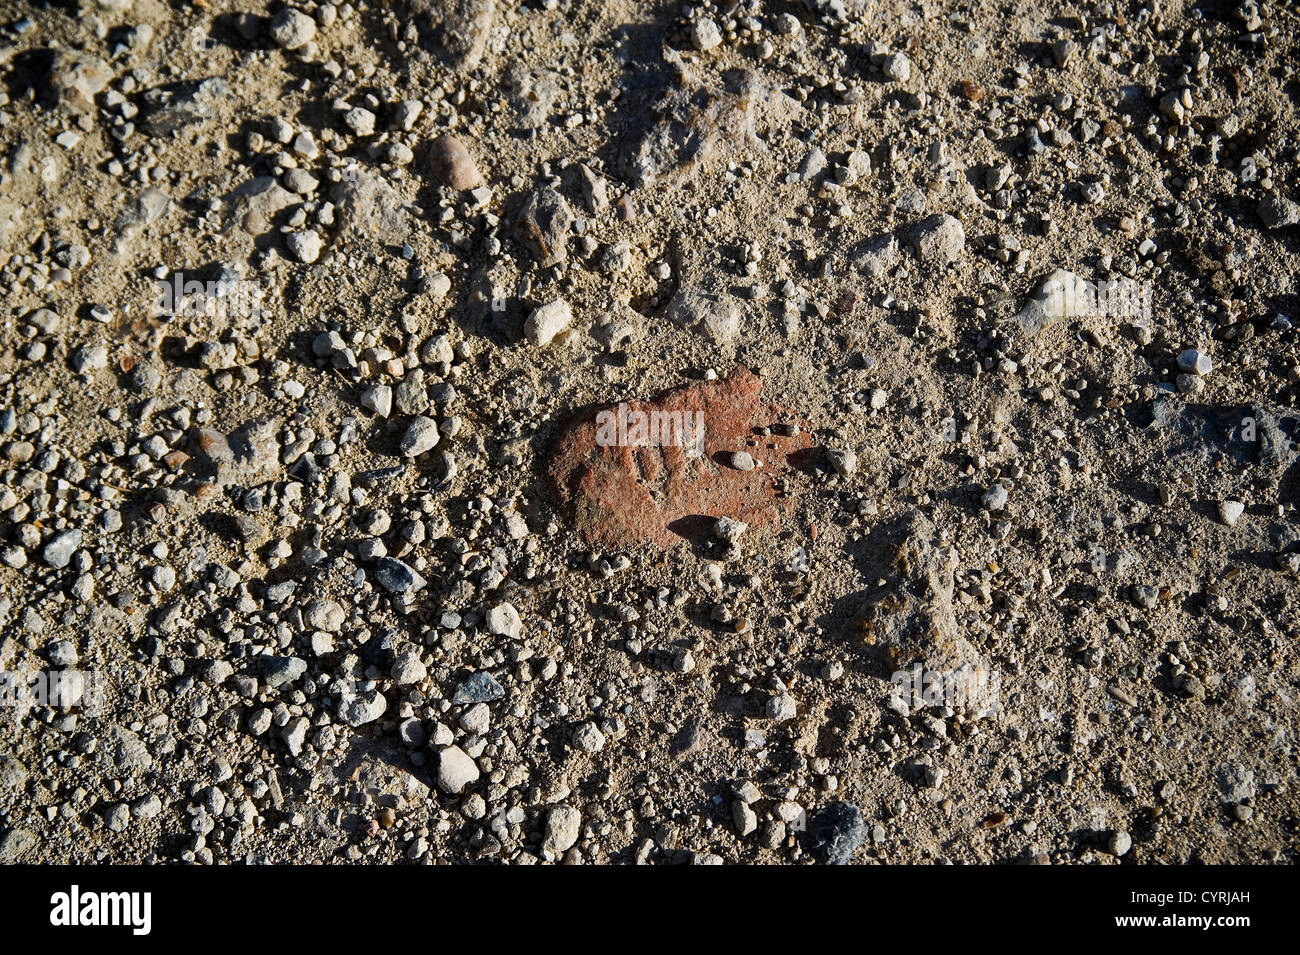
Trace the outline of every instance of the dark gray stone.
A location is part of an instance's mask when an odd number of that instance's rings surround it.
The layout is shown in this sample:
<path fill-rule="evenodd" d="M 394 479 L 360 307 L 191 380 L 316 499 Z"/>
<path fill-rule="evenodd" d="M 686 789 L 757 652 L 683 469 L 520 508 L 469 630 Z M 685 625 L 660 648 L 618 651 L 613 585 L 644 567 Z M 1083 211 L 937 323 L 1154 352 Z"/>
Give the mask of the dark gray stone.
<path fill-rule="evenodd" d="M 262 678 L 268 687 L 274 688 L 295 681 L 307 671 L 307 663 L 300 658 L 280 656 L 266 656 L 259 659 L 259 665 Z"/>
<path fill-rule="evenodd" d="M 411 567 L 403 562 L 394 558 L 382 557 L 376 560 L 372 568 L 372 575 L 376 582 L 390 593 L 403 594 L 420 590 L 426 583 L 425 579 Z"/>
<path fill-rule="evenodd" d="M 841 865 L 849 862 L 854 851 L 866 841 L 867 829 L 862 813 L 855 807 L 847 803 L 837 801 L 829 804 L 820 810 L 813 819 L 809 831 L 809 842 L 812 852 L 827 865 Z"/>
<path fill-rule="evenodd" d="M 481 671 L 473 674 L 463 682 L 455 692 L 452 703 L 459 704 L 468 704 L 494 701 L 502 698 L 505 694 L 504 690 L 491 674 L 485 671 Z"/>

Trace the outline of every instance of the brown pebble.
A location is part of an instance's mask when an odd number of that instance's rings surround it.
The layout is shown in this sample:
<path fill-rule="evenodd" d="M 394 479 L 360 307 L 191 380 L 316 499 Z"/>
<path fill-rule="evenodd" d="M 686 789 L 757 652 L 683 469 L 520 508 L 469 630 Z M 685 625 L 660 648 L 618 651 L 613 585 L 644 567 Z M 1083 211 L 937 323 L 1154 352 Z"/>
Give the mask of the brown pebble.
<path fill-rule="evenodd" d="M 197 501 L 203 501 L 217 497 L 221 491 L 220 486 L 214 483 L 204 483 L 196 486 L 193 491 L 193 495 Z"/>
<path fill-rule="evenodd" d="M 165 455 L 162 460 L 165 465 L 171 470 L 179 470 L 189 459 L 189 455 L 182 451 L 176 450 Z"/>
<path fill-rule="evenodd" d="M 482 184 L 483 180 L 473 160 L 464 144 L 454 136 L 444 134 L 433 141 L 430 153 L 431 168 L 435 177 L 450 188 L 463 191 L 476 188 Z"/>
<path fill-rule="evenodd" d="M 194 440 L 195 446 L 199 453 L 210 459 L 217 465 L 228 464 L 234 461 L 234 453 L 226 436 L 219 431 L 208 428 L 200 428 L 195 431 Z"/>

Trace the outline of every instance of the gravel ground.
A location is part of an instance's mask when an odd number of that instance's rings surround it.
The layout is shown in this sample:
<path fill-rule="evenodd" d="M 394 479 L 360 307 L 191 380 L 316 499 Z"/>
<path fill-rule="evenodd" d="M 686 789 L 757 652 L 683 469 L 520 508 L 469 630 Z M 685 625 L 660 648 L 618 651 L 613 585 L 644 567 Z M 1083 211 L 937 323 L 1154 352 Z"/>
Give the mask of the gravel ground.
<path fill-rule="evenodd" d="M 1290 2 L 996 3 L 735 0 L 697 3 L 471 0 L 280 4 L 93 0 L 0 4 L 0 672 L 0 861 L 106 863 L 1291 863 L 1297 849 L 1297 650 L 1300 255 L 1300 13 Z M 699 413 L 701 429 L 643 433 L 638 420 Z"/>

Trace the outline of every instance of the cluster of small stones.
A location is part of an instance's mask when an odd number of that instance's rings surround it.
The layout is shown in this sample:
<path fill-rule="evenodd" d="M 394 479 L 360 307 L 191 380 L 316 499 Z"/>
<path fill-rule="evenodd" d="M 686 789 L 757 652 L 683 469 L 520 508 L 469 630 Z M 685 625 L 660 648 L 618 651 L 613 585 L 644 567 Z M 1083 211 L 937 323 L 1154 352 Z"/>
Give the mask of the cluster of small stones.
<path fill-rule="evenodd" d="M 0 27 L 0 288 L 0 671 L 102 674 L 105 683 L 72 706 L 14 707 L 0 751 L 0 862 L 485 862 L 1278 861 L 1294 856 L 1294 588 L 1300 565 L 1294 494 L 1300 361 L 1293 322 L 1299 224 L 1294 16 L 1250 1 L 1214 19 L 1189 4 L 1105 4 L 1007 31 L 1001 15 L 843 2 L 761 3 L 295 2 L 217 16 L 202 6 L 83 0 L 75 13 L 34 8 Z M 658 488 L 625 450 L 601 449 L 576 411 L 653 396 L 706 411 L 707 461 Z M 889 677 L 914 663 L 1004 678 L 1001 698 L 952 704 Z M 1090 293 L 1154 287 L 1154 306 L 1095 314 Z M 158 309 L 158 287 L 203 291 Z"/>

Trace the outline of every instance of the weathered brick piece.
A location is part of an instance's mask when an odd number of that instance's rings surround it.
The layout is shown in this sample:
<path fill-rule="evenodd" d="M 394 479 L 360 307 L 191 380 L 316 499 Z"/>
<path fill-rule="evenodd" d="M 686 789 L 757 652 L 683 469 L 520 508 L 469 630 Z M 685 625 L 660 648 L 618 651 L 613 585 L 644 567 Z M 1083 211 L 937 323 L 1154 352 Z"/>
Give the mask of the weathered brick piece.
<path fill-rule="evenodd" d="M 795 473 L 813 440 L 804 426 L 794 435 L 759 435 L 757 429 L 798 423 L 785 407 L 760 401 L 761 380 L 750 370 L 740 365 L 726 378 L 674 389 L 648 401 L 626 401 L 627 411 L 700 413 L 704 424 L 703 453 L 692 457 L 680 446 L 599 446 L 597 416 L 602 411 L 616 412 L 617 405 L 583 409 L 568 422 L 553 447 L 547 469 L 553 491 L 580 534 L 592 545 L 617 549 L 648 542 L 663 547 L 710 532 L 715 518 L 728 516 L 756 528 L 776 524 L 790 506 L 803 478 Z M 730 466 L 731 454 L 746 450 L 760 466 L 746 472 Z"/>

